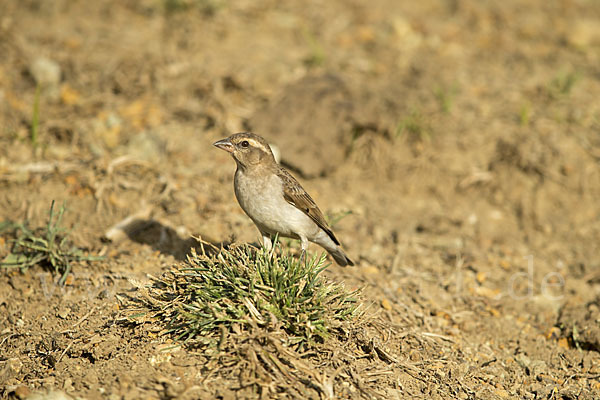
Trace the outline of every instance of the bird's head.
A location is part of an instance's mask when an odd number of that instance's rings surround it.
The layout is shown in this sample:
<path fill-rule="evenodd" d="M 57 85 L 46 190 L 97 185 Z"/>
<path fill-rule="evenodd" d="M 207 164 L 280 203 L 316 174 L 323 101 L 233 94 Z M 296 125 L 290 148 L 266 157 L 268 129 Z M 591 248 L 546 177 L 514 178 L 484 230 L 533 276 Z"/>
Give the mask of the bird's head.
<path fill-rule="evenodd" d="M 235 160 L 237 164 L 243 168 L 253 167 L 260 164 L 265 165 L 277 164 L 270 147 L 266 140 L 259 136 L 252 133 L 236 133 L 227 138 L 216 141 L 213 145 L 230 153 Z"/>

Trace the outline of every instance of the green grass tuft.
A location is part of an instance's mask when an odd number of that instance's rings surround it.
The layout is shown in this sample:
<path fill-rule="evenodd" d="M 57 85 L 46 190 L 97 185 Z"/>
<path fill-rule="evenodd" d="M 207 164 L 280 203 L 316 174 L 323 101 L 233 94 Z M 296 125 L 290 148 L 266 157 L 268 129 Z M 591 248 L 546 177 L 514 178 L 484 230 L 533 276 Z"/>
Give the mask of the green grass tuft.
<path fill-rule="evenodd" d="M 458 89 L 458 85 L 455 84 L 450 86 L 444 86 L 440 85 L 434 90 L 434 94 L 438 102 L 443 113 L 448 114 L 452 109 L 454 104 L 454 100 L 459 91 Z"/>
<path fill-rule="evenodd" d="M 345 210 L 347 211 L 342 211 L 335 213 L 329 214 L 329 212 L 326 216 L 327 221 L 329 225 L 333 228 L 343 219 L 348 216 L 353 214 L 354 213 L 350 210 Z"/>
<path fill-rule="evenodd" d="M 531 106 L 529 103 L 525 103 L 521 108 L 519 114 L 519 122 L 521 126 L 528 126 L 531 120 L 532 111 Z"/>
<path fill-rule="evenodd" d="M 162 0 L 162 6 L 164 11 L 167 16 L 189 11 L 195 9 L 199 11 L 206 16 L 213 16 L 220 9 L 225 6 L 225 0 Z"/>
<path fill-rule="evenodd" d="M 85 255 L 83 251 L 68 242 L 68 232 L 61 224 L 63 215 L 65 211 L 65 204 L 62 205 L 58 213 L 54 213 L 54 201 L 52 201 L 49 213 L 49 218 L 46 227 L 33 230 L 29 229 L 26 223 L 14 223 L 7 221 L 0 223 L 0 232 L 11 230 L 16 239 L 10 240 L 13 244 L 10 254 L 0 263 L 3 268 L 20 268 L 22 272 L 37 264 L 61 276 L 59 284 L 64 284 L 73 262 L 99 260 L 103 257 Z"/>
<path fill-rule="evenodd" d="M 564 72 L 564 71 L 557 74 L 553 80 L 547 85 L 547 91 L 551 99 L 555 99 L 569 95 L 576 84 L 581 78 L 581 74 L 576 71 L 572 71 Z"/>
<path fill-rule="evenodd" d="M 165 331 L 181 341 L 210 348 L 221 347 L 228 334 L 247 332 L 257 327 L 276 330 L 281 329 L 287 333 L 288 343 L 301 349 L 309 347 L 328 338 L 332 328 L 359 315 L 360 307 L 357 299 L 358 291 L 347 292 L 342 284 L 327 281 L 320 274 L 328 265 L 325 255 L 302 261 L 288 253 L 279 254 L 245 244 L 223 249 L 212 248 L 207 251 L 203 242 L 201 255 L 192 250 L 186 264 L 176 267 L 159 278 L 154 278 L 147 297 L 141 300 L 142 308 L 149 310 L 136 316 L 145 315 L 165 325 Z"/>
<path fill-rule="evenodd" d="M 326 58 L 326 53 L 318 39 L 316 35 L 308 29 L 306 28 L 302 30 L 303 36 L 307 45 L 309 49 L 309 55 L 303 60 L 305 65 L 309 67 L 318 67 L 324 65 Z"/>
<path fill-rule="evenodd" d="M 399 122 L 396 128 L 395 137 L 406 137 L 409 142 L 427 142 L 431 140 L 432 130 L 425 118 L 419 111 L 413 111 Z"/>

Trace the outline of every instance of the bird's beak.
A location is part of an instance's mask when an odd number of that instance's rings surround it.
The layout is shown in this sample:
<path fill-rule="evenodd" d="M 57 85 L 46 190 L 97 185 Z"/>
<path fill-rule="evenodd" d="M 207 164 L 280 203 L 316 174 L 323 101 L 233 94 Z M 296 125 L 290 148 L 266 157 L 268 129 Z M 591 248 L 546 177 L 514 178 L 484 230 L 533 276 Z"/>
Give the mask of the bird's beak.
<path fill-rule="evenodd" d="M 232 154 L 234 150 L 234 146 L 228 138 L 224 139 L 222 139 L 212 144 L 216 147 L 226 151 Z"/>

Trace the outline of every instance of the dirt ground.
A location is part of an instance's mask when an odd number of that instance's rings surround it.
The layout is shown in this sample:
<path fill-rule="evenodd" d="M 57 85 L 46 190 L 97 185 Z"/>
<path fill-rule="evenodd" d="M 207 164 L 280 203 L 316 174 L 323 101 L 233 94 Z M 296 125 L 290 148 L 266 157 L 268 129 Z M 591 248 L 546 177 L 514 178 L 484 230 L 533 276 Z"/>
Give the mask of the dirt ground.
<path fill-rule="evenodd" d="M 29 221 L 32 226 L 44 225 L 52 199 L 68 205 L 65 220 L 75 244 L 106 259 L 100 262 L 76 264 L 66 286 L 57 286 L 57 277 L 34 267 L 24 274 L 13 270 L 0 272 L 0 398 L 25 398 L 36 392 L 58 391 L 74 398 L 96 399 L 183 398 L 267 398 L 600 399 L 600 2 L 593 0 L 419 1 L 375 0 L 283 1 L 173 0 L 77 1 L 0 1 L 0 220 Z M 327 278 L 362 290 L 369 321 L 302 357 L 289 375 L 273 370 L 270 379 L 208 360 L 188 348 L 174 347 L 154 323 L 125 323 L 122 300 L 185 258 L 194 234 L 214 242 L 257 242 L 258 232 L 236 203 L 232 188 L 234 162 L 211 143 L 232 133 L 250 130 L 262 135 L 279 148 L 283 163 L 296 175 L 328 216 L 344 216 L 334 227 L 356 268 L 329 267 Z M 138 227 L 125 237 L 106 240 L 106 231 L 130 215 Z M 1 237 L 0 258 L 8 254 L 10 237 Z"/>

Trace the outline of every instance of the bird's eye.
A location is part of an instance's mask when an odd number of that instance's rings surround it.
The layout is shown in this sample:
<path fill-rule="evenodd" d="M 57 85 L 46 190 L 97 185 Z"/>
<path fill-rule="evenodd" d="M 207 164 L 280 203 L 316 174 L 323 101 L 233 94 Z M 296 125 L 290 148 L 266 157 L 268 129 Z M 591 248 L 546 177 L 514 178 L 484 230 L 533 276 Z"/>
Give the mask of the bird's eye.
<path fill-rule="evenodd" d="M 249 142 L 245 140 L 241 142 L 240 145 L 244 148 L 250 147 L 249 146 Z"/>

